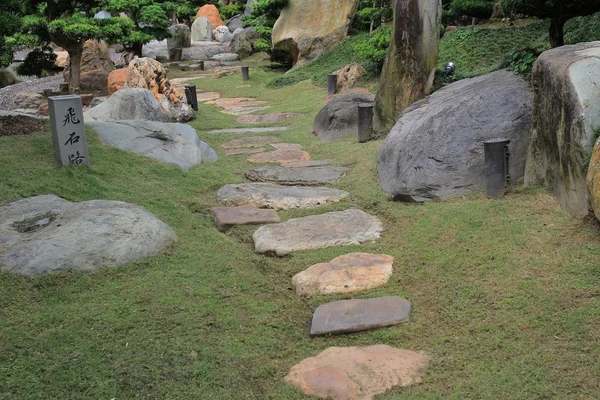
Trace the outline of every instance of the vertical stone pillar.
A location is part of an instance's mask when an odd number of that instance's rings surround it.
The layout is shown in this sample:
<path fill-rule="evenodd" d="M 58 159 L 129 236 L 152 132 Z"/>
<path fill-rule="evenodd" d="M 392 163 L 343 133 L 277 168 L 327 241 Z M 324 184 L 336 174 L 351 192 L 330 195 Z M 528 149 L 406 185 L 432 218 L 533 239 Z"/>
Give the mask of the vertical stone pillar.
<path fill-rule="evenodd" d="M 56 96 L 48 98 L 51 127 L 56 156 L 63 166 L 68 165 L 81 165 L 90 166 L 90 161 L 85 132 L 82 105 L 81 97 L 76 95 L 67 95 L 63 96 Z"/>

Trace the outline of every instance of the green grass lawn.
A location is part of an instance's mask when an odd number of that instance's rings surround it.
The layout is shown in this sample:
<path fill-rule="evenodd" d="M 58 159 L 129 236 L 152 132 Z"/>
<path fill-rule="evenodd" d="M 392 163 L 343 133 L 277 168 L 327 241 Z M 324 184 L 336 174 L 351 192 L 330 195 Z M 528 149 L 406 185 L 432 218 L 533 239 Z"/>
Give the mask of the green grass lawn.
<path fill-rule="evenodd" d="M 391 202 L 378 186 L 375 157 L 382 141 L 359 144 L 352 138 L 332 143 L 320 143 L 311 133 L 312 122 L 327 94 L 307 81 L 274 90 L 265 88 L 265 83 L 276 75 L 254 68 L 251 82 L 242 84 L 238 75 L 215 80 L 208 78 L 195 81 L 201 90 L 222 92 L 225 97 L 252 96 L 271 102 L 273 111 L 298 111 L 304 116 L 284 122 L 292 130 L 275 134 L 287 142 L 301 143 L 314 159 L 330 158 L 351 170 L 338 187 L 352 193 L 344 202 L 316 209 L 281 212 L 282 219 L 357 207 L 382 219 L 385 229 L 382 239 L 372 244 L 300 252 L 281 258 L 254 253 L 251 227 L 238 228 L 224 234 L 216 230 L 209 213 L 218 204 L 216 191 L 225 184 L 243 182 L 243 172 L 251 166 L 243 156 L 225 157 L 220 144 L 239 135 L 206 135 L 208 129 L 237 127 L 233 117 L 221 113 L 213 106 L 201 104 L 197 119 L 190 124 L 221 156 L 219 161 L 194 167 L 187 173 L 154 160 L 103 145 L 94 132 L 88 130 L 92 168 L 58 168 L 49 131 L 28 136 L 0 137 L 0 158 L 4 172 L 0 178 L 0 204 L 35 195 L 53 193 L 72 201 L 107 199 L 130 202 L 147 208 L 178 232 L 179 242 L 162 255 L 93 274 L 62 273 L 32 278 L 0 272 L 0 399 L 300 399 L 305 397 L 282 381 L 292 365 L 329 347 L 383 344 L 427 352 L 434 358 L 422 385 L 394 389 L 377 399 L 592 399 L 600 397 L 600 243 L 597 223 L 569 217 L 545 189 L 514 186 L 502 201 L 490 201 L 481 193 L 420 206 Z M 372 331 L 332 337 L 308 338 L 311 316 L 317 305 L 350 296 L 320 296 L 307 300 L 296 297 L 291 286 L 292 276 L 312 265 L 352 251 L 381 252 L 395 256 L 394 276 L 386 286 L 352 296 L 356 299 L 398 294 L 413 302 L 412 318 L 403 325 Z"/>

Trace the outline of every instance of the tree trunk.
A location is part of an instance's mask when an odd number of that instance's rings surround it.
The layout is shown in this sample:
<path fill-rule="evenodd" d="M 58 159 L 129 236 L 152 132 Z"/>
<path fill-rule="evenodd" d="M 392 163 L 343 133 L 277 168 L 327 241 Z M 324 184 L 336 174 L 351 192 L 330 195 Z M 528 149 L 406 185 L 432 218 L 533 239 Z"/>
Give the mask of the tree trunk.
<path fill-rule="evenodd" d="M 499 6 L 500 0 L 495 0 L 494 2 L 494 6 L 492 15 L 491 15 L 490 19 L 496 19 L 501 15 L 502 11 Z"/>
<path fill-rule="evenodd" d="M 83 49 L 83 46 L 76 49 L 68 50 L 70 60 L 69 83 L 69 88 L 71 93 L 79 93 L 80 82 L 81 66 L 81 61 Z"/>
<path fill-rule="evenodd" d="M 565 21 L 561 16 L 556 18 L 552 18 L 550 28 L 549 34 L 551 47 L 554 48 L 559 47 L 564 45 L 564 27 Z"/>
<path fill-rule="evenodd" d="M 130 48 L 134 55 L 139 57 L 141 58 L 142 56 L 143 44 L 139 43 L 132 45 L 131 48 Z"/>

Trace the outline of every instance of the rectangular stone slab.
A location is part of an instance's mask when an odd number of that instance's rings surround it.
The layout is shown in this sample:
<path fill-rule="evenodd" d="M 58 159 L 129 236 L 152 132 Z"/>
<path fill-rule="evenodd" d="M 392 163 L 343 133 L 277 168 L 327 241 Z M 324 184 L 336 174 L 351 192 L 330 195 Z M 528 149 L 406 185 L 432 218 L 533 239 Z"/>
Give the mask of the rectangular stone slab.
<path fill-rule="evenodd" d="M 311 336 L 316 336 L 330 334 L 339 334 L 355 332 L 400 324 L 409 318 L 411 310 L 411 303 L 401 297 L 395 296 L 383 297 L 363 300 L 359 299 L 337 301 L 318 306 L 314 313 L 310 332 Z"/>
<path fill-rule="evenodd" d="M 281 221 L 276 211 L 271 209 L 262 209 L 244 206 L 238 207 L 217 207 L 212 210 L 218 230 L 224 230 L 233 226 L 242 225 L 258 224 L 277 223 Z"/>

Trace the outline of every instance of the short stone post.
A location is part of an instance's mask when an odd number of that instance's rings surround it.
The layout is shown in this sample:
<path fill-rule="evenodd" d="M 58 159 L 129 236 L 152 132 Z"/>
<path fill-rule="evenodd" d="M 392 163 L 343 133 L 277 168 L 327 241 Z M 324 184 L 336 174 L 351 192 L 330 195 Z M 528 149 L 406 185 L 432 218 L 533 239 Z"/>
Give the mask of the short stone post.
<path fill-rule="evenodd" d="M 358 139 L 359 143 L 364 143 L 370 140 L 372 134 L 373 126 L 373 103 L 364 103 L 358 105 Z"/>
<path fill-rule="evenodd" d="M 333 74 L 329 74 L 328 77 L 328 95 L 332 95 L 336 93 L 337 91 L 337 83 L 338 75 Z"/>
<path fill-rule="evenodd" d="M 196 85 L 192 84 L 186 84 L 185 87 L 186 97 L 188 100 L 188 104 L 191 105 L 194 111 L 198 111 L 197 90 Z M 188 95 L 188 91 L 189 93 L 189 98 Z"/>
<path fill-rule="evenodd" d="M 76 95 L 65 95 L 63 96 L 54 96 L 48 98 L 49 112 L 52 133 L 56 156 L 63 166 L 68 165 L 83 165 L 90 166 L 90 162 L 88 148 L 85 133 L 81 97 Z"/>
<path fill-rule="evenodd" d="M 199 61 L 199 69 L 203 71 L 205 68 L 205 66 L 204 61 Z"/>
<path fill-rule="evenodd" d="M 241 67 L 242 77 L 242 81 L 246 81 L 250 80 L 249 69 L 249 67 L 247 66 L 243 66 Z"/>
<path fill-rule="evenodd" d="M 509 165 L 509 158 L 510 154 L 508 149 L 509 139 L 496 139 L 484 141 L 484 153 L 486 173 L 486 196 L 491 199 L 500 199 L 504 196 L 505 186 L 510 182 Z"/>

